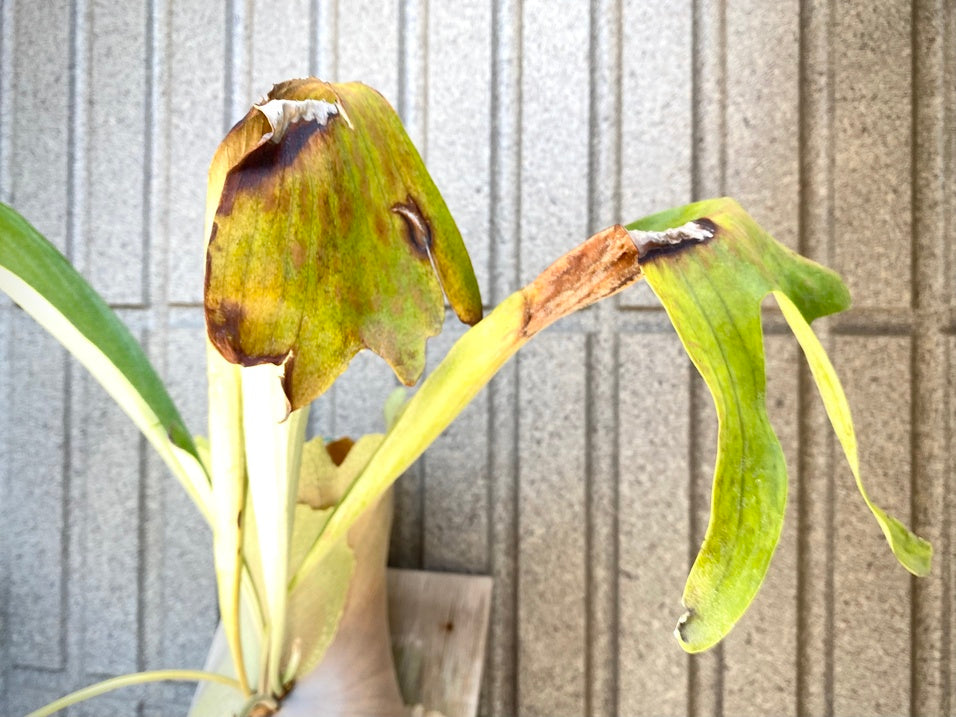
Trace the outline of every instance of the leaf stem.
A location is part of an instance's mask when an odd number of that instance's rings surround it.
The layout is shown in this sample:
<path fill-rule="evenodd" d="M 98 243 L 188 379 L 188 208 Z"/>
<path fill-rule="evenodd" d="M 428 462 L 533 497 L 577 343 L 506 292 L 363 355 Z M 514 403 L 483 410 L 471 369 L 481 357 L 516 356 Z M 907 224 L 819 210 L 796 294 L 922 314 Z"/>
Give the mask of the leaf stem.
<path fill-rule="evenodd" d="M 30 713 L 27 717 L 46 717 L 73 705 L 120 688 L 159 681 L 181 681 L 196 682 L 207 681 L 221 684 L 240 691 L 240 684 L 233 678 L 217 673 L 195 670 L 185 670 L 168 669 L 141 672 L 118 676 L 86 687 L 76 691 Z"/>

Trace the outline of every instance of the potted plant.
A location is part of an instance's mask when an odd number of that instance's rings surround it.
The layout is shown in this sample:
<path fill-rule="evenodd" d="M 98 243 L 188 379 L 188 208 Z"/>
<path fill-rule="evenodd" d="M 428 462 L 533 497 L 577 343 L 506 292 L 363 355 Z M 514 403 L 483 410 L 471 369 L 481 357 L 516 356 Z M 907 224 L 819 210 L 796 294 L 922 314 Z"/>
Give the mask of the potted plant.
<path fill-rule="evenodd" d="M 786 498 L 786 469 L 779 444 L 767 417 L 760 305 L 770 293 L 800 343 L 858 487 L 901 564 L 917 576 L 929 573 L 932 548 L 871 502 L 862 486 L 849 407 L 833 368 L 809 325 L 814 319 L 847 308 L 850 298 L 838 276 L 779 245 L 730 198 L 704 201 L 599 231 L 483 317 L 477 283 L 454 221 L 394 111 L 377 92 L 361 84 L 330 85 L 313 78 L 280 83 L 229 132 L 212 161 L 207 202 L 204 300 L 208 334 L 209 438 L 193 438 L 139 346 L 114 314 L 58 252 L 10 207 L 0 207 L 0 287 L 67 347 L 103 385 L 147 437 L 212 528 L 221 622 L 207 670 L 139 673 L 90 687 L 33 713 L 42 716 L 112 688 L 159 679 L 195 679 L 209 684 L 197 692 L 192 715 L 337 714 L 401 714 L 404 710 L 391 666 L 384 606 L 384 569 L 390 511 L 388 489 L 514 353 L 552 322 L 645 279 L 661 301 L 685 348 L 712 393 L 720 424 L 710 524 L 686 585 L 675 637 L 688 653 L 708 649 L 725 636 L 751 603 L 767 571 L 781 528 Z M 304 439 L 309 404 L 331 385 L 357 351 L 367 347 L 389 362 L 402 382 L 415 384 L 424 368 L 424 342 L 441 328 L 445 298 L 469 329 L 406 402 L 401 395 L 389 400 L 387 432 L 355 440 Z"/>

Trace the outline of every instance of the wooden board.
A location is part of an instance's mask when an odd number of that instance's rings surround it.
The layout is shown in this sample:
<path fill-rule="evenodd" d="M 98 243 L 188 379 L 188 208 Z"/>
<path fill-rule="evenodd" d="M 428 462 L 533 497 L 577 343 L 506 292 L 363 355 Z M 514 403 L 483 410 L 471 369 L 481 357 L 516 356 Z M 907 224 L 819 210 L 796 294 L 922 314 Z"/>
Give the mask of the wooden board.
<path fill-rule="evenodd" d="M 435 710 L 447 717 L 476 717 L 491 602 L 492 579 L 488 577 L 408 570 L 390 569 L 388 576 L 389 621 L 397 674 L 405 702 L 410 705 L 422 704 L 429 710 Z"/>

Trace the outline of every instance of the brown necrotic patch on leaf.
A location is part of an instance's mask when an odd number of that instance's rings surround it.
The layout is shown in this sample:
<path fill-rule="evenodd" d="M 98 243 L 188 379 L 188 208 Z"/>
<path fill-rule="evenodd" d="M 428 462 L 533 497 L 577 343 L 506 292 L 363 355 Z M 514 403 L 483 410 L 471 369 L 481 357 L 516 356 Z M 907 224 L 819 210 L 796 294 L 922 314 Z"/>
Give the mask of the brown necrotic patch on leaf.
<path fill-rule="evenodd" d="M 404 220 L 407 230 L 407 236 L 409 243 L 420 256 L 426 257 L 430 256 L 432 240 L 431 229 L 428 220 L 423 216 L 417 202 L 409 195 L 404 202 L 393 205 L 391 210 Z"/>
<path fill-rule="evenodd" d="M 354 444 L 354 440 L 346 436 L 326 444 L 326 449 L 335 466 L 341 466 Z"/>
<path fill-rule="evenodd" d="M 290 125 L 284 133 L 280 142 L 266 141 L 250 152 L 228 173 L 223 189 L 217 216 L 227 216 L 231 214 L 237 195 L 241 193 L 258 194 L 263 201 L 264 209 L 268 210 L 281 205 L 279 198 L 275 196 L 275 183 L 281 172 L 291 169 L 296 161 L 309 145 L 309 140 L 316 134 L 327 130 L 328 125 L 324 126 L 315 121 L 303 120 Z"/>
<path fill-rule="evenodd" d="M 240 327 L 244 312 L 242 306 L 237 302 L 225 300 L 213 307 L 206 306 L 205 313 L 208 334 L 212 343 L 227 360 L 233 363 L 242 363 L 240 347 Z M 207 269 L 207 282 L 209 274 Z"/>

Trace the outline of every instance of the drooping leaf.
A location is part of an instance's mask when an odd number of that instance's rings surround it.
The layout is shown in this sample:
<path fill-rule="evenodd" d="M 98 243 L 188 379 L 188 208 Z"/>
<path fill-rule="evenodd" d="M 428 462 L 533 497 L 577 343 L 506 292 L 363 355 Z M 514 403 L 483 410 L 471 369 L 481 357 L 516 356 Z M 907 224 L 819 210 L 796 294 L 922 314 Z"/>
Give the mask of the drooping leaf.
<path fill-rule="evenodd" d="M 799 342 L 807 359 L 827 413 L 855 479 L 860 493 L 879 524 L 895 556 L 906 569 L 920 577 L 929 576 L 933 551 L 930 543 L 911 532 L 897 519 L 887 514 L 871 500 L 862 482 L 857 451 L 857 444 L 848 402 L 835 371 L 824 349 L 799 310 L 785 294 L 775 290 L 774 295 L 788 323 Z"/>
<path fill-rule="evenodd" d="M 80 361 L 140 429 L 187 491 L 209 521 L 209 480 L 192 438 L 164 386 L 139 344 L 118 317 L 57 249 L 12 208 L 0 203 L 0 288 L 6 293 Z"/>
<path fill-rule="evenodd" d="M 343 538 L 336 544 L 313 574 L 313 579 L 308 581 L 290 596 L 287 633 L 294 637 L 287 645 L 283 660 L 286 675 L 293 678 L 310 672 L 320 661 L 334 638 L 344 610 L 350 584 L 355 568 L 355 556 Z M 331 508 L 315 509 L 305 503 L 296 504 L 291 566 L 296 569 L 307 550 L 324 526 L 331 512 Z"/>
<path fill-rule="evenodd" d="M 331 85 L 312 79 L 276 84 L 264 103 L 253 107 L 227 136 L 212 163 L 207 210 L 207 253 L 205 307 L 209 337 L 227 360 L 249 366 L 264 363 L 285 364 L 284 387 L 293 411 L 323 393 L 358 350 L 368 347 L 387 360 L 404 383 L 414 384 L 424 367 L 424 340 L 439 332 L 444 315 L 442 290 L 461 319 L 471 324 L 481 318 L 481 302 L 475 277 L 457 227 L 394 110 L 376 91 L 357 83 Z"/>
<path fill-rule="evenodd" d="M 649 285 L 660 298 L 687 351 L 711 391 L 719 419 L 718 449 L 709 526 L 685 587 L 683 602 L 687 611 L 678 624 L 676 635 L 689 653 L 707 649 L 723 638 L 748 607 L 764 578 L 781 531 L 787 492 L 786 468 L 781 448 L 767 417 L 760 305 L 764 297 L 772 291 L 791 307 L 788 317 L 810 361 L 828 408 L 842 442 L 853 430 L 831 366 L 821 364 L 822 348 L 811 343 L 808 321 L 847 308 L 850 296 L 836 274 L 792 252 L 773 240 L 731 199 L 704 201 L 649 217 L 630 225 L 638 241 L 648 238 L 641 232 L 662 232 L 688 223 L 704 231 L 699 240 L 673 244 L 651 241 L 642 254 L 641 265 Z M 904 566 L 919 566 L 920 541 L 895 520 L 879 518 L 883 512 L 870 504 L 885 530 Z M 850 460 L 856 474 L 855 447 Z"/>

